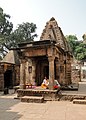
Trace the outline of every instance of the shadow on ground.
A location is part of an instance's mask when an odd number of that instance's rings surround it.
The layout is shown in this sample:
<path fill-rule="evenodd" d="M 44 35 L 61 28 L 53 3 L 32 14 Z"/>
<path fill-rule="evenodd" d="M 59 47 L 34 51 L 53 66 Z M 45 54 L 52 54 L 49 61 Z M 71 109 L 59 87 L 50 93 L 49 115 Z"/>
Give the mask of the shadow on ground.
<path fill-rule="evenodd" d="M 19 100 L 16 100 L 12 98 L 0 98 L 0 120 L 17 120 L 23 116 L 17 113 L 19 112 L 15 112 L 11 111 L 11 107 L 12 107 L 20 102 Z"/>

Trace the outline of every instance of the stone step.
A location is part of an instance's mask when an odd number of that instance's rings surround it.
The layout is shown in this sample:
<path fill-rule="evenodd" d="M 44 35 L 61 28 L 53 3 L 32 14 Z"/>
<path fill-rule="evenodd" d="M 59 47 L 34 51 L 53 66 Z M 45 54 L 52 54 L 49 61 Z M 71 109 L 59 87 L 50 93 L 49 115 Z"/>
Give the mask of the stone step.
<path fill-rule="evenodd" d="M 43 103 L 44 102 L 44 98 L 40 96 L 24 96 L 22 97 L 21 98 L 21 102 L 36 103 Z"/>
<path fill-rule="evenodd" d="M 86 100 L 76 99 L 74 99 L 73 102 L 73 104 L 86 104 Z"/>

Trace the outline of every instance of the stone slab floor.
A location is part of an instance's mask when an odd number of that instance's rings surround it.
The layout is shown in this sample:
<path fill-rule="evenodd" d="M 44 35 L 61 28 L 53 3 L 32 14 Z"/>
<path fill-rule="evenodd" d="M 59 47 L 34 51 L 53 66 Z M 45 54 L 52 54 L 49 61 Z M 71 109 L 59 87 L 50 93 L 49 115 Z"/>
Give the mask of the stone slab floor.
<path fill-rule="evenodd" d="M 86 120 L 86 105 L 76 104 L 71 103 L 73 102 L 65 101 L 48 101 L 44 103 L 29 103 L 19 102 L 21 101 L 13 98 L 17 95 L 15 94 L 9 94 L 7 95 L 0 95 L 0 120 Z"/>

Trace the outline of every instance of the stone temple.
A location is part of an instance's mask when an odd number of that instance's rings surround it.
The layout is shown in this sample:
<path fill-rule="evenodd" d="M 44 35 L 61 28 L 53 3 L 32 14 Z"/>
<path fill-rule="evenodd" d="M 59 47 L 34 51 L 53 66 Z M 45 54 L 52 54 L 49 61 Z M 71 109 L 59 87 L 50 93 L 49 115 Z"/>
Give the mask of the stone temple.
<path fill-rule="evenodd" d="M 71 64 L 72 56 L 70 48 L 67 41 L 66 40 L 61 29 L 55 19 L 52 17 L 46 24 L 46 25 L 42 33 L 39 41 L 34 41 L 26 43 L 22 43 L 18 45 L 18 48 L 14 48 L 13 51 L 16 51 L 20 63 L 17 65 L 14 63 L 12 69 L 14 68 L 16 71 L 16 67 L 18 68 L 16 73 L 14 70 L 12 70 L 11 82 L 10 85 L 12 84 L 12 86 L 13 86 L 19 83 L 21 89 L 25 89 L 26 88 L 26 84 L 30 84 L 38 86 L 40 86 L 45 76 L 49 79 L 49 89 L 52 90 L 53 90 L 54 82 L 54 80 L 56 80 L 62 85 L 67 85 L 71 83 Z M 8 69 L 5 70 L 5 72 L 3 68 L 2 72 L 3 76 Z M 4 87 L 4 81 L 5 83 L 4 76 L 2 80 L 3 85 Z M 12 66 L 12 65 L 9 60 L 9 62 L 6 64 L 11 66 Z M 5 62 L 3 63 L 2 61 L 4 67 L 5 63 Z M 16 76 L 18 77 L 13 77 Z M 8 66 L 7 68 L 9 68 Z M 15 72 L 15 74 L 13 73 Z M 7 87 L 9 87 L 8 85 Z M 11 67 L 10 68 L 11 70 Z M 16 82 L 13 82 L 14 81 Z M 14 83 L 16 84 L 13 84 Z"/>

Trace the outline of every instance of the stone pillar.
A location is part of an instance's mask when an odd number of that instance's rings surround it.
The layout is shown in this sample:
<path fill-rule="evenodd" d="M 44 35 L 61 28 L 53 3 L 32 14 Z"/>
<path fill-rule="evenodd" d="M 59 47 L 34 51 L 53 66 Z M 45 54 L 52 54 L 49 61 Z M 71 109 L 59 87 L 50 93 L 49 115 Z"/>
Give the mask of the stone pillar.
<path fill-rule="evenodd" d="M 29 84 L 30 83 L 29 76 L 28 65 L 29 67 L 28 60 L 26 63 L 26 72 L 25 70 L 26 74 L 26 84 Z"/>
<path fill-rule="evenodd" d="M 3 90 L 4 88 L 4 65 L 1 65 L 0 63 L 0 90 Z"/>
<path fill-rule="evenodd" d="M 32 84 L 32 59 L 29 58 L 28 61 L 28 71 L 29 77 L 28 78 L 29 84 Z"/>
<path fill-rule="evenodd" d="M 55 60 L 56 70 L 56 81 L 57 79 L 59 83 L 60 79 L 60 64 L 58 59 Z"/>
<path fill-rule="evenodd" d="M 32 84 L 35 85 L 36 72 L 36 64 L 34 60 L 32 62 Z"/>
<path fill-rule="evenodd" d="M 49 89 L 52 90 L 54 89 L 54 78 L 55 80 L 54 76 L 55 78 L 54 74 L 55 76 L 54 69 L 54 61 L 55 57 L 48 57 L 49 63 Z"/>
<path fill-rule="evenodd" d="M 14 79 L 15 83 L 14 81 L 15 85 L 18 85 L 20 82 L 20 66 L 15 66 L 15 70 L 16 78 L 16 82 Z"/>
<path fill-rule="evenodd" d="M 26 61 L 25 60 L 21 60 L 20 69 L 20 89 L 25 89 L 26 87 L 25 88 L 26 79 L 26 75 L 25 71 L 26 67 L 25 69 Z"/>

